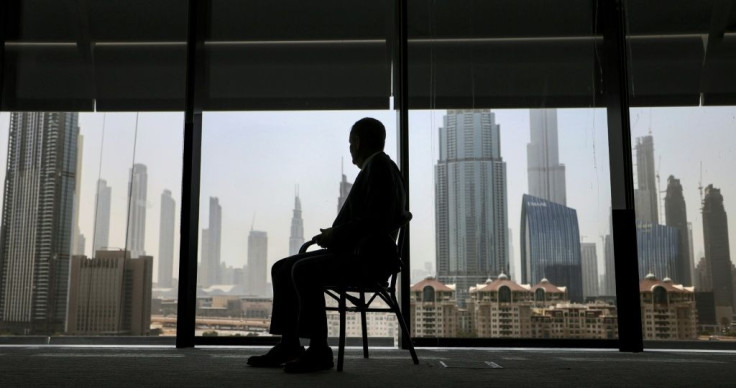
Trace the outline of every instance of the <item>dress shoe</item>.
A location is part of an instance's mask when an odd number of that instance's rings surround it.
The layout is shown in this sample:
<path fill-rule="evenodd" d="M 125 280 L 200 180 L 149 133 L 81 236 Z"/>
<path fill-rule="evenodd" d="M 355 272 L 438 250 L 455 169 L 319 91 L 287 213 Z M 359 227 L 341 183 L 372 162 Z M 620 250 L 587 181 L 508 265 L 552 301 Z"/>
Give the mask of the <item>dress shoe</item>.
<path fill-rule="evenodd" d="M 334 367 L 333 358 L 333 354 L 330 347 L 322 347 L 320 348 L 310 347 L 295 359 L 286 363 L 284 369 L 285 372 L 290 373 L 306 373 L 330 369 Z"/>
<path fill-rule="evenodd" d="M 304 347 L 302 346 L 287 346 L 282 344 L 278 344 L 270 349 L 266 354 L 257 356 L 248 357 L 247 364 L 254 367 L 279 367 L 290 361 L 295 359 L 305 352 Z"/>

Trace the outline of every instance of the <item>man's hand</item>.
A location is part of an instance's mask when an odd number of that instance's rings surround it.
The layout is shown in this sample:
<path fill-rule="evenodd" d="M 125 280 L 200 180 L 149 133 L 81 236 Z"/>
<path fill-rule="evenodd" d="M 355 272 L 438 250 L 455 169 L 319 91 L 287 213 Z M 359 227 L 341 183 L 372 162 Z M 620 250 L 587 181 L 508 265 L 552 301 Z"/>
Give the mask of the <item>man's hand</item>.
<path fill-rule="evenodd" d="M 324 229 L 320 229 L 320 234 L 313 237 L 313 241 L 314 241 L 321 247 L 325 248 L 331 245 L 333 239 L 332 228 L 326 228 Z"/>

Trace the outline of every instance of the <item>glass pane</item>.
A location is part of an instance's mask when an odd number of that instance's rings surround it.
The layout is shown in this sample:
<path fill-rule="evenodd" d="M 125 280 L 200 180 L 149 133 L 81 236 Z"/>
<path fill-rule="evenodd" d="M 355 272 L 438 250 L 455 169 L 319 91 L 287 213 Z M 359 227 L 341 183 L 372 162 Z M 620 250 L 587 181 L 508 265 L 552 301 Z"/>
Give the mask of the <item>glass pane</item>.
<path fill-rule="evenodd" d="M 395 113 L 387 111 L 258 112 L 206 112 L 204 117 L 203 152 L 200 215 L 200 240 L 196 335 L 239 336 L 268 335 L 272 306 L 271 267 L 278 260 L 297 253 L 303 243 L 319 233 L 319 229 L 331 226 L 359 171 L 351 162 L 348 139 L 351 126 L 360 118 L 373 117 L 383 122 L 387 131 L 385 152 L 396 161 L 396 142 Z M 369 336 L 398 338 L 398 326 L 394 314 L 372 313 L 367 315 Z M 359 316 L 349 313 L 346 330 L 348 337 L 359 337 L 361 328 Z M 337 337 L 339 333 L 339 320 L 336 312 L 328 312 L 328 336 Z M 337 306 L 331 298 L 326 298 L 328 305 Z"/>
<path fill-rule="evenodd" d="M 596 32 L 592 28 L 593 5 L 589 2 L 537 3 L 533 13 L 520 4 L 496 1 L 482 2 L 462 1 L 442 4 L 418 3 L 410 16 L 409 57 L 412 83 L 410 124 L 411 204 L 415 219 L 412 229 L 412 331 L 416 337 L 616 339 L 618 335 L 613 278 L 613 254 L 605 254 L 610 241 L 610 194 L 606 111 L 596 106 Z M 499 23 L 484 22 L 491 17 Z"/>
<path fill-rule="evenodd" d="M 2 329 L 8 335 L 175 335 L 175 324 L 165 324 L 161 317 L 162 301 L 167 300 L 175 315 L 176 282 L 173 277 L 178 209 L 170 202 L 160 218 L 162 206 L 158 199 L 148 194 L 168 192 L 171 199 L 180 197 L 182 113 L 118 113 L 14 112 L 4 114 L 2 148 L 6 155 L 3 221 Z"/>
<path fill-rule="evenodd" d="M 736 190 L 730 169 L 735 165 L 733 131 L 736 120 L 736 42 L 733 31 L 735 1 L 685 3 L 662 8 L 636 2 L 627 2 L 629 65 L 632 80 L 631 99 L 632 154 L 635 166 L 637 236 L 643 335 L 645 340 L 721 340 L 735 337 L 734 320 L 736 270 L 728 246 L 736 237 L 734 228 L 729 228 L 728 215 L 735 209 L 731 196 Z"/>

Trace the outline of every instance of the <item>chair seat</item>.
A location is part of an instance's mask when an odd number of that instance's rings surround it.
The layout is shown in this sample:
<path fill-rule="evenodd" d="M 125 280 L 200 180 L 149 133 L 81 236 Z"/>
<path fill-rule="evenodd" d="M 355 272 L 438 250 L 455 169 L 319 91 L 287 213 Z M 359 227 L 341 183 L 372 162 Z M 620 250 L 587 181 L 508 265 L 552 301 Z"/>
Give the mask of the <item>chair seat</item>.
<path fill-rule="evenodd" d="M 324 286 L 323 288 L 332 290 L 339 291 L 343 289 L 349 292 L 358 292 L 362 291 L 366 292 L 370 292 L 375 289 L 378 290 L 386 290 L 390 289 L 388 281 L 365 281 L 363 284 L 363 282 L 355 284 L 347 285 L 332 284 Z"/>

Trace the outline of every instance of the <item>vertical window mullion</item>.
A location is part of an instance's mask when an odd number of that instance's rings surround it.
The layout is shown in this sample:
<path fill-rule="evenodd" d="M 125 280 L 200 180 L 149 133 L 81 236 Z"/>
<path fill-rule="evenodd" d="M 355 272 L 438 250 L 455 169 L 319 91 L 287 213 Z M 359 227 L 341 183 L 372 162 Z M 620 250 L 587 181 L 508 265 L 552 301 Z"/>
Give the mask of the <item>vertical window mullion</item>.
<path fill-rule="evenodd" d="M 197 264 L 199 211 L 202 129 L 202 105 L 204 89 L 204 46 L 205 24 L 208 16 L 206 0 L 189 0 L 188 17 L 186 89 L 186 102 L 184 124 L 184 138 L 182 184 L 182 200 L 180 240 L 179 277 L 177 311 L 177 327 L 176 344 L 177 348 L 194 347 L 196 303 Z"/>
<path fill-rule="evenodd" d="M 638 258 L 636 236 L 633 172 L 633 163 L 630 149 L 631 137 L 629 110 L 629 88 L 628 67 L 625 33 L 625 16 L 623 0 L 601 0 L 598 4 L 602 18 L 601 25 L 604 38 L 602 59 L 604 63 L 603 79 L 607 112 L 609 143 L 609 159 L 611 175 L 612 229 L 613 236 L 619 335 L 619 351 L 638 352 L 643 350 L 640 303 L 638 281 Z"/>

